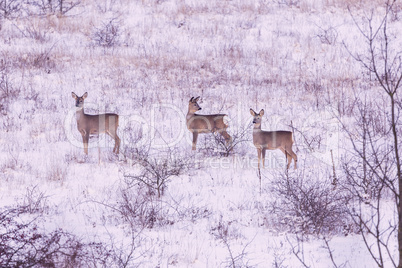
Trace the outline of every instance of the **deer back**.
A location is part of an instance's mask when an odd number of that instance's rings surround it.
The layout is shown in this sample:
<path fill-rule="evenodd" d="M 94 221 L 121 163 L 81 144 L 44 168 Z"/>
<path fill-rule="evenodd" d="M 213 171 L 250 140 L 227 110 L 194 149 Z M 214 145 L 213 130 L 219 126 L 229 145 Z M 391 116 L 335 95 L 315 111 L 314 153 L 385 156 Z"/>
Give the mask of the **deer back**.
<path fill-rule="evenodd" d="M 280 147 L 287 148 L 291 147 L 293 142 L 292 133 L 293 132 L 285 131 L 263 131 L 259 129 L 254 129 L 253 134 L 253 142 L 256 147 L 266 148 L 267 149 L 275 149 Z"/>
<path fill-rule="evenodd" d="M 90 134 L 99 134 L 107 132 L 116 132 L 118 126 L 119 118 L 117 114 L 110 113 L 95 115 L 90 115 L 83 113 L 77 117 L 77 124 L 79 131 L 84 130 Z"/>
<path fill-rule="evenodd" d="M 195 114 L 187 118 L 187 126 L 190 131 L 195 132 L 214 132 L 228 128 L 228 126 L 225 122 L 224 117 L 228 115 L 224 114 L 221 114 L 203 115 Z"/>

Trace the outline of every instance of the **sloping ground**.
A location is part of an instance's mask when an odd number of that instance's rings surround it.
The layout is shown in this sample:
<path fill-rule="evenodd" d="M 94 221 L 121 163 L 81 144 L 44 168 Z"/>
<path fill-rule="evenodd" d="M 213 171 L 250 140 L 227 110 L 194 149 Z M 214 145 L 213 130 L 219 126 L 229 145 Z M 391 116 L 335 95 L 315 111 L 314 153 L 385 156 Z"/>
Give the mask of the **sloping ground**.
<path fill-rule="evenodd" d="M 330 190 L 334 172 L 342 179 L 342 156 L 351 148 L 336 116 L 351 125 L 355 96 L 364 93 L 379 103 L 379 118 L 386 113 L 385 101 L 377 95 L 373 78 L 364 72 L 346 50 L 362 52 L 364 41 L 346 7 L 359 16 L 377 5 L 369 1 L 325 1 L 258 1 L 93 1 L 87 0 L 62 15 L 46 6 L 22 4 L 17 12 L 1 20 L 1 72 L 0 199 L 3 208 L 21 205 L 29 208 L 21 218 L 40 218 L 39 227 L 47 232 L 61 228 L 87 243 L 94 242 L 103 244 L 105 261 L 89 257 L 79 265 L 85 266 L 132 267 L 220 267 L 224 266 L 279 267 L 298 267 L 302 265 L 295 253 L 310 267 L 330 267 L 332 263 L 322 237 L 332 238 L 330 244 L 335 262 L 350 267 L 372 267 L 373 263 L 359 235 L 336 225 L 333 229 L 320 232 L 304 225 L 306 219 L 277 209 L 287 198 L 277 193 L 283 182 L 303 180 L 302 186 L 321 185 L 323 190 Z M 197 152 L 191 152 L 191 137 L 185 125 L 188 101 L 192 96 L 201 96 L 202 113 L 228 113 L 230 120 L 230 133 L 238 144 L 228 157 L 221 157 L 223 148 L 216 144 L 214 135 L 200 136 Z M 120 115 L 121 156 L 111 154 L 114 143 L 109 137 L 92 138 L 88 157 L 84 156 L 81 139 L 76 127 L 72 90 L 79 95 L 90 93 L 85 102 L 86 113 L 114 112 Z M 258 177 L 257 153 L 253 145 L 250 109 L 265 111 L 262 128 L 266 130 L 289 130 L 294 132 L 299 169 L 285 174 L 285 158 L 279 150 L 266 153 L 266 167 Z M 153 180 L 149 189 L 138 176 L 146 167 L 139 162 L 138 152 L 147 156 L 163 183 Z M 399 13 L 395 13 L 391 31 L 400 28 Z M 394 207 L 389 203 L 385 215 L 392 218 Z M 157 197 L 156 186 L 163 186 L 161 198 Z M 172 169 L 182 163 L 180 171 L 175 174 Z"/>

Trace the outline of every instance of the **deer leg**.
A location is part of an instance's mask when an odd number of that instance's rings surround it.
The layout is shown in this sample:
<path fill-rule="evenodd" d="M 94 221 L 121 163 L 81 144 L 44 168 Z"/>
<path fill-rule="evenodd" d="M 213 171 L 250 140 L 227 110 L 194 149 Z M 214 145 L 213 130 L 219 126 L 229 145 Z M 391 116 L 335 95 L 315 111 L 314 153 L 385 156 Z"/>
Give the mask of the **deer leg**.
<path fill-rule="evenodd" d="M 260 165 L 262 150 L 261 149 L 257 148 L 258 158 L 258 169 L 260 169 Z"/>
<path fill-rule="evenodd" d="M 112 131 L 106 131 L 106 132 L 111 138 L 115 140 L 115 144 L 114 146 L 113 153 L 119 154 L 120 143 L 120 139 L 117 134 L 116 131 L 110 132 Z"/>
<path fill-rule="evenodd" d="M 193 137 L 192 150 L 196 150 L 197 139 L 198 137 L 198 132 L 193 132 Z"/>
<path fill-rule="evenodd" d="M 292 148 L 289 149 L 289 153 L 291 157 L 292 159 L 293 157 L 294 163 L 294 169 L 297 169 L 297 155 L 293 152 Z"/>
<path fill-rule="evenodd" d="M 84 150 L 84 152 L 87 156 L 88 154 L 88 148 L 89 136 L 89 132 L 86 132 L 85 130 L 81 132 L 83 140 Z"/>
<path fill-rule="evenodd" d="M 298 168 L 297 167 L 297 155 L 293 152 L 292 148 L 285 148 L 285 151 L 287 155 L 288 162 L 287 169 L 289 169 L 292 159 L 293 159 L 294 163 L 294 169 Z"/>
<path fill-rule="evenodd" d="M 262 151 L 262 158 L 263 168 L 265 168 L 265 160 L 266 148 L 263 148 Z"/>
<path fill-rule="evenodd" d="M 288 152 L 287 154 L 287 158 L 288 164 L 287 165 L 287 169 L 289 169 L 292 159 L 292 157 Z"/>
<path fill-rule="evenodd" d="M 232 137 L 227 133 L 226 129 L 222 130 L 220 133 L 224 138 L 226 142 L 227 147 L 228 146 L 231 145 L 232 141 Z"/>
<path fill-rule="evenodd" d="M 287 164 L 287 169 L 289 168 L 291 160 L 291 158 L 288 152 L 286 151 L 287 150 L 281 147 L 278 148 L 285 154 L 285 156 Z M 290 157 L 290 159 L 288 158 Z"/>
<path fill-rule="evenodd" d="M 115 152 L 118 156 L 119 154 L 120 145 L 121 141 L 117 134 L 115 136 L 115 146 L 116 150 Z"/>
<path fill-rule="evenodd" d="M 111 132 L 108 130 L 106 132 L 107 136 L 108 135 L 113 139 L 115 140 L 115 144 L 113 149 L 113 153 L 115 153 L 116 147 L 116 134 Z"/>

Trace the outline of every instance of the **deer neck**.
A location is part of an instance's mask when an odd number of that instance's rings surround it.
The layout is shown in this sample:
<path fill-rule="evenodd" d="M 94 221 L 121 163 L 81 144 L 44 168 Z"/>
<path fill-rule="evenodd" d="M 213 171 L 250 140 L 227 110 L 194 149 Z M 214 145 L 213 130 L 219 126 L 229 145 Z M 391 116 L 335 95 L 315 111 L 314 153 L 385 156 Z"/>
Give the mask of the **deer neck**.
<path fill-rule="evenodd" d="M 191 110 L 190 109 L 189 107 L 188 112 L 186 118 L 188 120 L 194 116 L 195 114 L 195 112 Z"/>
<path fill-rule="evenodd" d="M 261 123 L 256 123 L 254 124 L 253 133 L 255 133 L 261 132 Z"/>
<path fill-rule="evenodd" d="M 77 121 L 80 121 L 81 118 L 82 120 L 85 114 L 84 111 L 84 108 L 82 107 L 77 107 L 76 110 L 76 117 Z"/>

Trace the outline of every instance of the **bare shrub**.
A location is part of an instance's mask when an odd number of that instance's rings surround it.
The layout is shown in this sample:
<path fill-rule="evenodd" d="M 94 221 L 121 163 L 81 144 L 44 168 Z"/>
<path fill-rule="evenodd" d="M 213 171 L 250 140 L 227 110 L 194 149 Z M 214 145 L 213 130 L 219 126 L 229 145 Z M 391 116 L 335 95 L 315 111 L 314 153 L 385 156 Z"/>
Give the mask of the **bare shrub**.
<path fill-rule="evenodd" d="M 402 4 L 400 3 L 395 3 L 391 6 L 390 13 L 390 21 L 393 22 L 398 21 L 402 18 L 400 16 L 402 12 Z"/>
<path fill-rule="evenodd" d="M 49 37 L 48 32 L 47 30 L 40 27 L 38 27 L 33 24 L 32 24 L 28 26 L 27 26 L 24 32 L 23 31 L 24 35 L 25 36 L 38 41 L 42 43 L 49 41 Z"/>
<path fill-rule="evenodd" d="M 15 144 L 8 144 L 7 147 L 8 154 L 8 158 L 3 164 L 3 165 L 2 169 L 6 169 L 8 168 L 14 170 L 22 169 L 23 167 L 23 162 L 20 156 L 20 148 Z"/>
<path fill-rule="evenodd" d="M 50 54 L 50 50 L 46 50 L 48 51 L 42 51 L 38 53 L 32 54 L 31 63 L 33 67 L 39 69 L 43 69 L 48 73 L 50 73 L 51 69 L 51 67 L 54 67 L 54 64 L 51 59 Z"/>
<path fill-rule="evenodd" d="M 270 188 L 273 197 L 270 213 L 274 213 L 277 217 L 277 224 L 294 233 L 311 234 L 319 235 L 324 234 L 339 234 L 343 232 L 346 224 L 347 226 L 351 221 L 348 216 L 345 197 L 342 192 L 334 188 L 330 179 L 326 182 L 310 175 L 300 174 L 291 175 L 286 173 L 276 177 Z"/>
<path fill-rule="evenodd" d="M 146 133 L 142 133 L 144 132 L 139 126 L 132 122 L 130 122 L 119 127 L 122 128 L 122 132 L 121 130 L 122 135 L 121 140 L 125 142 L 124 143 L 121 149 L 121 156 L 123 161 L 133 163 L 133 159 L 135 159 L 138 152 L 148 150 L 145 148 L 134 148 L 130 146 L 124 146 L 125 144 L 132 145 L 137 145 L 141 143 L 141 142 L 145 137 Z M 145 152 L 144 151 L 141 155 L 145 154 Z"/>
<path fill-rule="evenodd" d="M 149 193 L 146 188 L 137 185 L 133 187 L 121 189 L 121 195 L 117 209 L 124 222 L 129 223 L 132 229 L 142 228 L 147 228 L 151 229 L 158 226 L 170 225 L 174 223 L 170 218 L 166 208 L 155 196 Z"/>
<path fill-rule="evenodd" d="M 147 186 L 151 195 L 157 193 L 158 199 L 162 196 L 165 189 L 171 178 L 182 174 L 193 166 L 193 163 L 190 157 L 182 156 L 175 150 L 168 149 L 164 152 L 160 151 L 157 155 L 151 155 L 148 150 L 137 151 L 137 154 L 132 156 L 134 157 L 133 162 L 134 166 L 139 167 L 139 172 L 128 173 L 124 174 L 125 181 L 130 186 L 140 183 Z"/>
<path fill-rule="evenodd" d="M 173 215 L 171 212 L 172 208 L 170 205 L 163 202 L 153 194 L 150 193 L 148 187 L 142 184 L 128 185 L 124 182 L 123 182 L 114 199 L 108 198 L 109 199 L 99 201 L 95 200 L 88 200 L 90 202 L 101 205 L 108 209 L 111 209 L 113 216 L 107 218 L 102 218 L 103 221 L 110 220 L 119 224 L 124 224 L 128 226 L 128 231 L 133 236 L 132 239 L 145 228 L 151 229 L 157 227 L 165 226 L 174 224 Z"/>
<path fill-rule="evenodd" d="M 214 237 L 216 239 L 222 243 L 225 247 L 227 251 L 229 256 L 223 264 L 225 268 L 226 267 L 233 267 L 231 268 L 240 267 L 250 267 L 248 263 L 249 262 L 247 258 L 248 253 L 246 252 L 247 248 L 252 241 L 248 243 L 242 248 L 241 252 L 236 253 L 231 244 L 231 241 L 239 238 L 240 235 L 238 230 L 234 226 L 233 222 L 226 222 L 221 219 L 216 226 L 211 228 L 210 232 Z"/>
<path fill-rule="evenodd" d="M 55 62 L 54 57 L 51 56 L 51 52 L 55 45 L 54 43 L 51 47 L 47 48 L 42 48 L 41 50 L 37 51 L 32 51 L 20 56 L 16 59 L 14 60 L 13 64 L 13 68 L 25 69 L 29 69 L 31 68 L 36 69 L 40 69 L 46 72 L 46 73 L 50 73 L 53 70 L 55 70 L 56 63 Z"/>
<path fill-rule="evenodd" d="M 124 152 L 127 163 L 131 164 L 130 169 L 125 168 L 121 171 L 123 175 L 123 184 L 120 190 L 117 203 L 105 202 L 96 202 L 113 209 L 119 215 L 118 217 L 131 226 L 131 229 L 144 228 L 153 228 L 157 226 L 162 226 L 174 224 L 174 219 L 171 210 L 180 216 L 180 209 L 164 203 L 161 199 L 168 184 L 173 177 L 181 175 L 193 167 L 193 162 L 189 160 L 190 158 L 183 156 L 179 156 L 178 152 L 170 149 L 164 152 L 160 151 L 156 155 L 152 155 L 147 147 L 139 148 L 126 148 Z M 198 217 L 201 212 L 195 211 L 193 216 Z M 134 138 L 138 138 L 135 134 Z"/>
<path fill-rule="evenodd" d="M 8 208 L 0 211 L 0 267 L 79 267 L 89 262 L 96 263 L 101 263 L 108 257 L 102 249 L 102 244 L 92 243 L 86 244 L 82 242 L 74 235 L 59 229 L 49 233 L 42 232 L 37 224 L 39 218 L 31 219 L 27 219 L 23 217 L 28 208 L 25 207 L 18 207 L 14 208 Z"/>
<path fill-rule="evenodd" d="M 206 206 L 198 207 L 192 205 L 186 208 L 182 207 L 181 207 L 175 210 L 179 213 L 180 220 L 181 219 L 187 219 L 194 223 L 199 220 L 202 219 L 208 218 L 212 215 L 212 211 L 207 207 Z"/>
<path fill-rule="evenodd" d="M 317 35 L 317 36 L 320 40 L 322 44 L 334 45 L 336 42 L 338 37 L 338 33 L 336 29 L 334 27 L 330 27 L 324 28 L 317 25 L 318 29 L 319 27 L 319 32 Z"/>
<path fill-rule="evenodd" d="M 32 8 L 31 12 L 37 15 L 57 14 L 64 15 L 69 12 L 73 9 L 81 4 L 81 0 L 71 1 L 73 0 L 68 1 L 64 0 L 46 0 L 48 1 L 40 0 L 32 0 L 28 2 L 28 5 L 32 7 Z"/>
<path fill-rule="evenodd" d="M 7 61 L 1 60 L 0 63 L 0 101 L 1 109 L 5 115 L 8 111 L 8 109 L 10 102 L 18 98 L 19 95 L 21 90 L 16 86 L 11 74 L 12 74 L 12 70 L 11 65 Z"/>
<path fill-rule="evenodd" d="M 102 24 L 99 28 L 95 28 L 95 30 L 92 37 L 92 41 L 97 45 L 106 48 L 111 48 L 119 45 L 121 33 L 120 32 L 119 22 L 115 19 L 111 19 L 108 23 L 102 23 Z"/>
<path fill-rule="evenodd" d="M 274 256 L 274 260 L 272 262 L 271 267 L 276 268 L 286 268 L 289 266 L 284 265 L 285 262 L 288 257 L 288 253 L 286 252 L 287 253 L 278 252 L 278 250 L 275 250 L 273 256 Z"/>
<path fill-rule="evenodd" d="M 19 0 L 0 0 L 0 18 L 2 17 L 8 19 L 12 18 L 16 16 L 17 16 L 21 9 L 21 1 Z"/>
<path fill-rule="evenodd" d="M 276 2 L 281 6 L 294 7 L 300 7 L 300 0 L 277 0 Z"/>
<path fill-rule="evenodd" d="M 353 199 L 348 206 L 350 214 L 363 238 L 365 245 L 378 266 L 382 266 L 384 255 L 390 254 L 391 243 L 389 238 L 395 236 L 398 232 L 396 219 L 390 219 L 389 212 L 393 209 L 396 214 L 396 207 L 390 208 L 388 204 L 394 202 L 398 205 L 398 179 L 395 177 L 397 173 L 397 158 L 393 155 L 395 147 L 392 142 L 393 134 L 387 126 L 391 122 L 388 111 L 379 109 L 381 104 L 376 100 L 369 101 L 364 97 L 358 96 L 355 101 L 355 108 L 353 112 L 353 127 L 343 125 L 346 136 L 353 148 L 342 160 L 342 167 L 344 172 L 345 182 L 343 185 L 344 191 L 348 191 L 351 195 Z M 396 259 L 391 259 L 396 268 Z M 377 241 L 376 246 L 371 241 Z M 383 209 L 387 203 L 387 210 Z"/>
<path fill-rule="evenodd" d="M 303 86 L 305 91 L 309 94 L 314 95 L 315 99 L 314 104 L 317 109 L 319 109 L 326 105 L 325 100 L 323 97 L 324 94 L 326 89 L 325 86 L 323 86 L 320 78 L 316 77 L 316 79 L 311 80 L 313 81 L 308 81 L 304 82 Z"/>
<path fill-rule="evenodd" d="M 200 140 L 198 148 L 204 155 L 211 156 L 222 156 L 226 157 L 232 154 L 237 154 L 244 155 L 245 153 L 242 149 L 242 144 L 249 141 L 250 124 L 247 126 L 242 126 L 239 128 L 233 130 L 230 134 L 232 139 L 229 143 L 225 140 L 223 136 L 217 133 L 212 133 L 212 135 L 205 135 L 204 139 Z"/>
<path fill-rule="evenodd" d="M 110 242 L 104 249 L 110 257 L 110 258 L 105 259 L 110 262 L 103 262 L 101 267 L 141 267 L 141 263 L 137 260 L 145 254 L 143 250 L 144 249 L 140 249 L 144 242 L 144 239 L 141 231 L 135 232 L 134 230 L 130 230 L 130 231 L 126 236 L 126 241 L 119 241 L 118 243 L 110 233 Z"/>
<path fill-rule="evenodd" d="M 64 182 L 67 175 L 67 168 L 64 163 L 62 163 L 52 162 L 47 172 L 46 176 L 47 180 L 52 181 L 57 181 Z"/>
<path fill-rule="evenodd" d="M 294 237 L 286 236 L 287 243 L 288 243 L 291 249 L 291 253 L 295 256 L 302 266 L 307 268 L 310 267 L 314 267 L 314 265 L 310 264 L 306 255 L 305 244 L 310 242 L 308 236 L 304 234 L 296 234 Z M 323 243 L 322 248 L 326 250 L 328 254 L 329 261 L 331 262 L 333 267 L 338 268 L 348 267 L 346 262 L 338 264 L 334 257 L 334 250 L 330 246 L 330 241 L 332 240 L 325 235 L 319 237 Z"/>
<path fill-rule="evenodd" d="M 23 205 L 25 208 L 26 212 L 31 213 L 43 213 L 48 210 L 47 196 L 43 192 L 38 189 L 38 185 L 35 186 L 26 188 L 26 193 L 23 200 Z"/>
<path fill-rule="evenodd" d="M 106 0 L 104 1 L 98 1 L 95 3 L 97 8 L 100 12 L 105 13 L 111 11 L 117 11 L 119 8 L 120 10 L 120 4 L 122 3 L 118 3 L 117 4 L 118 0 Z"/>
<path fill-rule="evenodd" d="M 356 27 L 364 39 L 364 45 L 365 49 L 363 53 L 353 52 L 345 45 L 352 57 L 362 66 L 363 70 L 375 78 L 376 85 L 371 85 L 379 97 L 370 102 L 366 100 L 366 95 L 356 97 L 356 106 L 355 123 L 356 129 L 351 129 L 346 123 L 342 122 L 345 131 L 352 148 L 344 162 L 344 170 L 347 180 L 346 187 L 354 198 L 354 203 L 351 207 L 351 215 L 358 225 L 365 245 L 372 258 L 380 268 L 385 266 L 385 259 L 391 262 L 394 267 L 402 267 L 402 205 L 400 201 L 402 196 L 402 165 L 401 152 L 402 148 L 400 139 L 401 135 L 400 107 L 398 103 L 402 85 L 402 64 L 400 44 L 392 30 L 396 10 L 396 1 L 387 0 L 381 10 L 385 13 L 378 16 L 374 11 L 362 17 L 355 15 L 349 10 Z M 378 120 L 378 116 L 372 113 L 373 107 L 374 103 L 374 110 L 383 111 L 383 120 Z M 393 216 L 387 216 L 392 214 L 389 206 L 383 206 L 390 201 L 393 203 Z M 398 256 L 394 254 L 395 245 L 393 239 L 398 245 Z M 381 103 L 375 104 L 381 99 L 386 100 Z"/>

